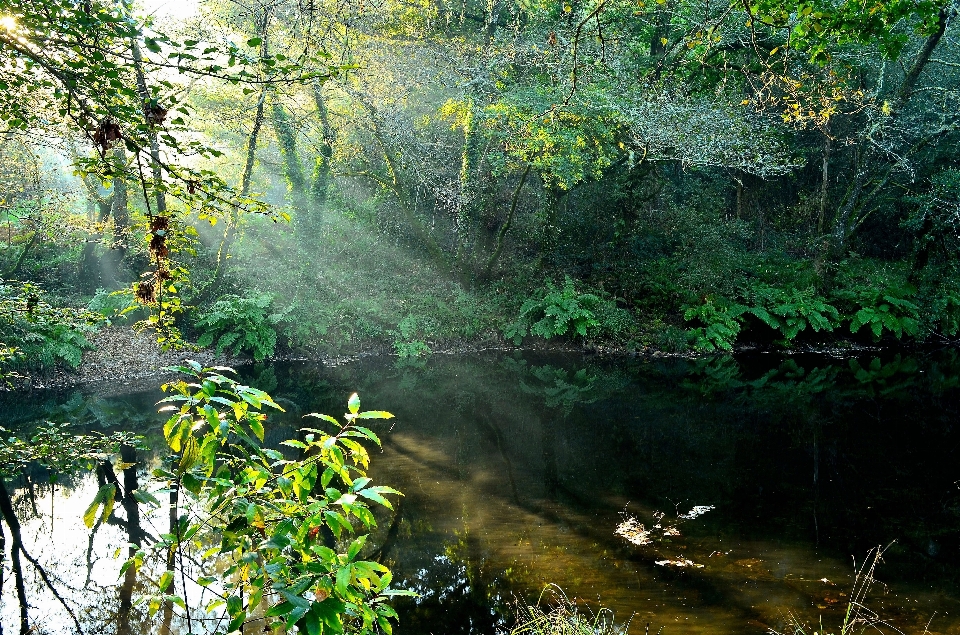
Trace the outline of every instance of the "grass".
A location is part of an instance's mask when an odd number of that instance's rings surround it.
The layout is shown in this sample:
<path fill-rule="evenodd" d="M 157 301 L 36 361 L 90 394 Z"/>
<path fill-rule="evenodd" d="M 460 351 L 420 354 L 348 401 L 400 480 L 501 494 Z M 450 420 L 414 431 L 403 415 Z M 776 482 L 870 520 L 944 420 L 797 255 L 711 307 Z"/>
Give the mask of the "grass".
<path fill-rule="evenodd" d="M 795 614 L 790 613 L 788 626 L 783 634 L 770 630 L 775 635 L 849 635 L 870 632 L 886 635 L 903 635 L 903 631 L 896 627 L 867 605 L 867 598 L 872 587 L 877 581 L 875 577 L 876 569 L 891 542 L 887 547 L 879 546 L 869 551 L 859 568 L 855 568 L 855 576 L 843 622 L 837 631 L 823 625 L 822 618 L 817 626 L 804 625 Z"/>
<path fill-rule="evenodd" d="M 575 600 L 569 599 L 558 586 L 553 585 L 545 588 L 535 605 L 524 605 L 519 608 L 517 623 L 510 632 L 510 635 L 627 635 L 629 628 L 629 619 L 625 624 L 618 625 L 611 610 L 601 607 L 595 612 L 588 608 L 582 610 Z"/>

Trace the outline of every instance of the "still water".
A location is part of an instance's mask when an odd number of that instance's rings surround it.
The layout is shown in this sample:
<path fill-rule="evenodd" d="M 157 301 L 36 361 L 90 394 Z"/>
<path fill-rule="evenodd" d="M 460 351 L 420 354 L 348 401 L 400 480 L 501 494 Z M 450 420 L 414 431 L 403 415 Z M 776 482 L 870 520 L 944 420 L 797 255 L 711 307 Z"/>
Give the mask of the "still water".
<path fill-rule="evenodd" d="M 688 360 L 611 359 L 532 355 L 434 356 L 414 366 L 373 358 L 333 368 L 303 363 L 245 368 L 244 380 L 271 393 L 288 412 L 271 420 L 266 442 L 288 438 L 305 412 L 342 413 L 348 394 L 359 391 L 365 409 L 389 409 L 397 418 L 379 430 L 385 450 L 373 456 L 372 477 L 405 493 L 397 515 L 384 517 L 370 547 L 382 550 L 398 584 L 421 594 L 398 604 L 401 634 L 501 633 L 513 623 L 517 601 L 534 602 L 548 583 L 593 607 L 606 606 L 635 633 L 723 633 L 783 632 L 792 619 L 838 633 L 855 573 L 871 548 L 889 545 L 866 604 L 905 633 L 960 633 L 960 448 L 960 356 L 944 351 L 920 355 L 872 355 L 851 359 L 764 355 Z M 117 575 L 127 544 L 124 508 L 91 535 L 79 519 L 98 487 L 94 476 L 63 478 L 52 488 L 47 474 L 35 472 L 11 482 L 27 548 L 68 603 L 85 633 L 152 632 L 137 607 L 127 611 Z M 161 393 L 99 385 L 56 394 L 8 395 L 0 398 L 5 427 L 25 429 L 41 420 L 72 421 L 85 430 L 135 430 L 154 448 L 163 447 L 154 406 Z M 27 574 L 32 615 L 45 633 L 73 632 L 74 622 L 36 574 Z M 613 532 L 627 517 L 651 527 L 659 514 L 680 533 L 639 547 Z M 18 612 L 6 558 L 0 609 L 4 632 L 15 632 Z M 164 531 L 146 512 L 142 520 L 147 535 Z M 714 507 L 690 521 L 677 518 L 696 506 Z M 151 584 L 148 571 L 133 587 L 133 597 Z M 141 457 L 141 484 L 156 457 Z"/>

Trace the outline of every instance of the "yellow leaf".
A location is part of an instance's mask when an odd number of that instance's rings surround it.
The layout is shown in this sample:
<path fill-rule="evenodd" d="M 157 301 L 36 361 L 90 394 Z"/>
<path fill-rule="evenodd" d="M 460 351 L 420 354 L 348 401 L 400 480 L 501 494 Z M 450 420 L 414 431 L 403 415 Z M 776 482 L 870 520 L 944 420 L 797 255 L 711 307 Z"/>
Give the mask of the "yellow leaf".
<path fill-rule="evenodd" d="M 660 40 L 662 45 L 664 45 L 664 46 L 668 43 L 668 39 L 664 37 L 663 36 Z"/>

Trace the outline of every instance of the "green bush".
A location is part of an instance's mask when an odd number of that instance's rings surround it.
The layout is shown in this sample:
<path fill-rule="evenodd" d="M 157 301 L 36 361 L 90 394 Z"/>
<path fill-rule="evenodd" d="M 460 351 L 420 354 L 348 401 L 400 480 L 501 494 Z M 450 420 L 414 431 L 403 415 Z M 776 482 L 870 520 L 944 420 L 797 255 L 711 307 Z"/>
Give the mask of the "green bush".
<path fill-rule="evenodd" d="M 689 336 L 694 348 L 700 352 L 732 351 L 734 342 L 741 329 L 741 325 L 738 319 L 747 308 L 743 305 L 732 303 L 721 297 L 707 297 L 702 305 L 685 307 L 684 314 L 684 319 L 688 321 L 698 320 L 703 326 L 690 329 Z"/>
<path fill-rule="evenodd" d="M 718 296 L 708 296 L 702 305 L 685 306 L 684 319 L 688 321 L 699 321 L 703 326 L 690 329 L 689 336 L 696 350 L 710 352 L 719 350 L 731 351 L 738 335 L 748 326 L 746 316 L 751 315 L 781 334 L 785 342 L 792 342 L 800 333 L 809 329 L 816 332 L 833 331 L 841 322 L 840 312 L 811 287 L 804 289 L 794 288 L 787 290 L 754 280 L 738 302 Z"/>
<path fill-rule="evenodd" d="M 197 341 L 198 345 L 205 347 L 215 344 L 218 354 L 229 348 L 236 356 L 244 351 L 250 352 L 257 362 L 274 354 L 277 341 L 276 325 L 283 319 L 284 315 L 280 313 L 271 313 L 272 297 L 268 293 L 251 297 L 244 297 L 229 295 L 222 297 L 201 314 L 195 325 L 202 332 Z"/>
<path fill-rule="evenodd" d="M 167 569 L 143 599 L 151 616 L 172 600 L 189 616 L 191 611 L 220 620 L 222 632 L 261 631 L 312 633 L 390 633 L 397 614 L 388 603 L 396 595 L 414 596 L 414 592 L 391 588 L 392 573 L 375 559 L 367 540 L 377 524 L 372 507 L 395 510 L 391 498 L 402 495 L 390 486 L 376 485 L 367 474 L 371 449 L 382 447 L 379 437 L 366 425 L 394 416 L 385 411 L 361 411 L 359 396 L 350 396 L 343 422 L 324 414 L 310 413 L 312 424 L 300 429 L 298 436 L 281 442 L 288 452 L 264 444 L 267 410 L 283 411 L 267 392 L 243 385 L 218 370 L 190 362 L 179 369 L 186 379 L 165 385 L 162 411 L 169 414 L 163 430 L 170 457 L 152 475 L 177 494 L 169 513 L 180 523 L 129 559 L 122 569 L 141 566 L 149 551 L 161 560 L 174 552 L 182 557 L 168 560 Z M 198 607 L 188 602 L 182 581 L 186 565 L 201 586 L 218 589 L 218 596 Z M 115 484 L 104 484 L 84 518 L 91 527 L 101 505 L 107 518 L 116 493 Z M 160 502 L 144 488 L 138 491 L 141 499 L 156 505 Z M 264 615 L 256 613 L 262 599 L 270 604 Z"/>
<path fill-rule="evenodd" d="M 826 299 L 818 295 L 813 287 L 802 289 L 795 288 L 787 290 L 760 283 L 755 283 L 750 287 L 748 305 L 744 312 L 753 315 L 772 328 L 780 332 L 786 341 L 792 341 L 803 331 L 809 328 L 816 332 L 833 330 L 840 322 L 840 314 L 835 307 L 827 303 Z"/>
<path fill-rule="evenodd" d="M 504 335 L 518 345 L 527 334 L 549 339 L 556 336 L 586 337 L 607 334 L 616 335 L 633 326 L 632 317 L 625 311 L 617 307 L 614 301 L 592 293 L 582 293 L 577 290 L 572 279 L 566 275 L 563 287 L 559 288 L 548 280 L 542 297 L 527 300 L 522 304 L 518 318 L 504 329 Z"/>
<path fill-rule="evenodd" d="M 391 330 L 387 333 L 394 338 L 393 345 L 396 354 L 401 358 L 413 358 L 428 355 L 432 352 L 428 345 L 422 340 L 423 330 L 417 317 L 413 315 L 408 315 L 401 320 L 396 329 Z"/>
<path fill-rule="evenodd" d="M 102 317 L 87 310 L 67 307 L 54 307 L 44 300 L 45 293 L 33 284 L 25 283 L 16 285 L 0 281 L 0 332 L 3 338 L 0 347 L 7 351 L 6 358 L 8 364 L 31 368 L 45 369 L 62 362 L 73 368 L 80 366 L 83 350 L 93 348 L 83 334 L 91 332 Z"/>
<path fill-rule="evenodd" d="M 86 306 L 88 310 L 101 315 L 111 324 L 138 321 L 130 313 L 138 308 L 128 290 L 108 292 L 100 288 Z"/>
<path fill-rule="evenodd" d="M 868 326 L 872 332 L 874 339 L 880 339 L 885 330 L 899 339 L 904 335 L 915 337 L 920 333 L 920 314 L 918 305 L 910 299 L 915 295 L 916 291 L 911 285 L 852 290 L 842 290 L 835 292 L 836 296 L 852 305 L 849 317 L 851 333 L 858 333 L 863 326 Z"/>

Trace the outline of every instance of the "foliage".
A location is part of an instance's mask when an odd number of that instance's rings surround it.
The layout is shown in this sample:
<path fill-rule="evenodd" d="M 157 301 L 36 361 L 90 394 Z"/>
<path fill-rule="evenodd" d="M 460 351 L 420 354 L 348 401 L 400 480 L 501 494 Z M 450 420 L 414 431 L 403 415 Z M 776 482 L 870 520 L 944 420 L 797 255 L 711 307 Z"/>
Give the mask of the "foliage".
<path fill-rule="evenodd" d="M 702 305 L 686 307 L 683 314 L 685 320 L 690 321 L 697 320 L 703 325 L 689 330 L 689 336 L 696 350 L 705 352 L 724 351 L 732 351 L 734 342 L 741 329 L 741 325 L 738 319 L 747 308 L 742 305 L 731 303 L 720 297 L 708 297 Z"/>
<path fill-rule="evenodd" d="M 47 369 L 61 362 L 75 369 L 80 363 L 83 351 L 92 347 L 83 335 L 93 330 L 95 324 L 102 320 L 101 316 L 84 309 L 51 306 L 45 299 L 44 291 L 29 283 L 14 284 L 0 281 L 0 330 L 3 334 L 3 346 L 16 349 L 16 363 L 29 368 Z"/>
<path fill-rule="evenodd" d="M 282 410 L 267 393 L 244 385 L 222 374 L 230 369 L 205 369 L 193 362 L 177 369 L 189 378 L 163 386 L 172 395 L 160 401 L 171 414 L 163 429 L 173 458 L 154 473 L 191 502 L 171 510 L 177 522 L 155 548 L 178 555 L 173 561 L 184 575 L 185 551 L 206 548 L 197 584 L 217 590 L 217 597 L 203 609 L 224 612 L 230 633 L 243 627 L 262 605 L 270 628 L 280 624 L 314 635 L 327 632 L 390 633 L 396 614 L 386 602 L 393 596 L 411 593 L 390 589 L 391 575 L 386 566 L 359 558 L 369 535 L 357 535 L 356 523 L 368 531 L 377 525 L 367 500 L 392 510 L 388 495 L 400 493 L 390 487 L 373 485 L 366 473 L 370 459 L 365 444 L 381 445 L 375 432 L 358 424 L 367 419 L 388 419 L 394 415 L 380 411 L 360 411 L 360 398 L 351 395 L 344 424 L 327 415 L 310 414 L 322 428 L 303 427 L 298 438 L 281 442 L 284 451 L 263 447 L 266 417 L 262 409 Z M 171 598 L 174 572 L 169 570 L 160 580 L 158 594 L 149 598 L 151 615 L 166 601 L 172 601 L 190 616 L 186 594 Z M 144 558 L 141 553 L 124 566 L 135 566 Z"/>
<path fill-rule="evenodd" d="M 33 462 L 59 473 L 80 469 L 91 469 L 110 456 L 117 454 L 121 445 L 140 446 L 140 438 L 135 434 L 126 432 L 107 435 L 97 434 L 86 434 L 78 435 L 69 433 L 70 424 L 58 424 L 49 421 L 35 429 L 28 438 L 20 438 L 7 429 L 0 427 L 0 478 L 13 476 L 19 473 Z"/>
<path fill-rule="evenodd" d="M 518 345 L 528 333 L 545 339 L 565 335 L 585 337 L 596 334 L 602 326 L 597 317 L 597 311 L 604 301 L 597 295 L 590 293 L 582 293 L 577 290 L 572 279 L 567 276 L 561 289 L 548 280 L 540 298 L 531 298 L 522 304 L 518 318 L 504 329 L 504 335 Z"/>
<path fill-rule="evenodd" d="M 394 337 L 393 346 L 395 352 L 400 359 L 418 357 L 431 354 L 431 350 L 427 344 L 421 340 L 416 338 L 421 331 L 420 326 L 416 317 L 412 315 L 408 315 L 402 319 L 395 330 L 389 331 L 389 334 Z"/>
<path fill-rule="evenodd" d="M 122 323 L 130 319 L 129 315 L 136 307 L 132 300 L 131 296 L 126 290 L 114 292 L 108 292 L 101 288 L 96 291 L 94 296 L 87 304 L 87 310 L 99 314 L 110 323 Z"/>
<path fill-rule="evenodd" d="M 197 341 L 198 345 L 206 347 L 215 343 L 217 352 L 222 353 L 224 349 L 231 348 L 234 356 L 248 350 L 257 362 L 273 355 L 277 342 L 276 324 L 284 318 L 282 313 L 269 313 L 274 299 L 268 293 L 251 297 L 242 297 L 234 295 L 224 296 L 215 302 L 199 316 L 195 326 L 201 333 Z"/>
<path fill-rule="evenodd" d="M 802 289 L 793 288 L 789 291 L 761 283 L 756 283 L 749 289 L 750 305 L 745 311 L 755 316 L 772 328 L 780 332 L 786 340 L 791 341 L 800 333 L 809 328 L 816 332 L 833 330 L 840 320 L 840 315 L 836 308 L 826 302 L 825 298 L 818 295 L 813 287 Z"/>
<path fill-rule="evenodd" d="M 573 600 L 568 599 L 558 587 L 547 587 L 541 595 L 539 603 L 532 605 L 524 605 L 518 608 L 517 624 L 510 630 L 510 635 L 626 635 L 629 629 L 629 622 L 623 625 L 617 625 L 614 620 L 614 614 L 608 609 L 602 608 L 595 612 L 583 609 Z M 545 597 L 549 592 L 549 597 L 545 602 Z"/>
<path fill-rule="evenodd" d="M 920 334 L 920 318 L 918 305 L 908 298 L 912 298 L 916 291 L 911 285 L 900 286 L 864 288 L 836 291 L 833 295 L 853 305 L 850 314 L 850 332 L 857 333 L 863 326 L 869 326 L 874 339 L 879 339 L 884 332 L 889 332 L 899 339 L 904 335 L 915 337 Z"/>

